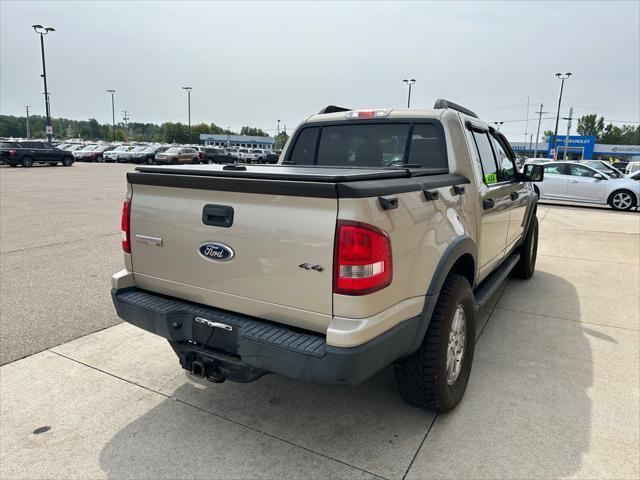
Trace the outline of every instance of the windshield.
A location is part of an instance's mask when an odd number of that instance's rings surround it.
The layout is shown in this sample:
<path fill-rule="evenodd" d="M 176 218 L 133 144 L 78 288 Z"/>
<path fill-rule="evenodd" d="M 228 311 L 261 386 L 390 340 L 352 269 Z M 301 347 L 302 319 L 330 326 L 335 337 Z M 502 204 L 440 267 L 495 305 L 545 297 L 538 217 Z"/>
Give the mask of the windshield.
<path fill-rule="evenodd" d="M 80 151 L 91 151 L 98 147 L 96 146 L 98 145 L 87 145 L 80 149 L 78 150 Z"/>
<path fill-rule="evenodd" d="M 168 154 L 174 153 L 178 153 L 180 149 L 176 147 L 172 147 L 172 148 L 167 149 L 165 153 L 170 153 Z"/>
<path fill-rule="evenodd" d="M 116 152 L 123 151 L 127 151 L 129 147 L 127 146 L 118 146 L 112 151 Z"/>
<path fill-rule="evenodd" d="M 148 147 L 146 146 L 139 146 L 135 147 L 130 151 L 135 152 L 141 152 L 147 150 Z"/>
<path fill-rule="evenodd" d="M 297 137 L 296 142 L 287 163 L 303 165 L 354 167 L 402 167 L 447 169 L 447 164 L 443 136 L 435 123 L 422 123 L 416 124 L 387 122 L 377 123 L 330 125 L 322 128 L 312 127 L 303 129 Z"/>
<path fill-rule="evenodd" d="M 619 178 L 623 175 L 619 171 L 614 168 L 609 166 L 601 161 L 588 161 L 584 163 L 593 168 L 599 171 L 607 174 L 615 178 Z"/>

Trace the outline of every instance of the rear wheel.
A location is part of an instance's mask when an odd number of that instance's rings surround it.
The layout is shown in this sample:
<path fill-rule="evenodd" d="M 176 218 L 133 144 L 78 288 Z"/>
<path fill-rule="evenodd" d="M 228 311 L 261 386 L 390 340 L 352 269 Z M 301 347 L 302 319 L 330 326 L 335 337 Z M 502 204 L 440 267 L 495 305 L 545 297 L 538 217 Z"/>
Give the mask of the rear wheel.
<path fill-rule="evenodd" d="M 436 412 L 446 412 L 452 410 L 463 398 L 471 371 L 475 342 L 475 303 L 471 286 L 466 278 L 457 274 L 449 274 L 439 295 L 435 309 L 422 343 L 418 350 L 409 356 L 396 362 L 394 366 L 396 379 L 402 398 L 409 404 Z"/>
<path fill-rule="evenodd" d="M 630 209 L 636 206 L 637 200 L 635 196 L 631 191 L 627 190 L 619 190 L 612 193 L 608 199 L 608 203 L 613 209 L 625 211 Z"/>
<path fill-rule="evenodd" d="M 538 219 L 534 212 L 534 215 L 531 221 L 524 241 L 520 249 L 521 258 L 513 269 L 512 273 L 514 277 L 522 279 L 528 279 L 534 274 L 537 255 L 538 235 Z"/>
<path fill-rule="evenodd" d="M 26 156 L 22 158 L 20 164 L 24 167 L 32 167 L 32 166 L 34 162 L 33 158 L 28 156 Z"/>
<path fill-rule="evenodd" d="M 68 156 L 62 159 L 62 165 L 66 167 L 71 166 L 73 163 L 73 158 Z"/>

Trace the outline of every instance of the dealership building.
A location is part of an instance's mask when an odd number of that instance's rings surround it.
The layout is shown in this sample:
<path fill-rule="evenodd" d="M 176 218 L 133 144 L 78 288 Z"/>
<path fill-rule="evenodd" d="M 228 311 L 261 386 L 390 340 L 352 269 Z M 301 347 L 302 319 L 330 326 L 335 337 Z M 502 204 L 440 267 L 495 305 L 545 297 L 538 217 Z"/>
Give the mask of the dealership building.
<path fill-rule="evenodd" d="M 558 135 L 557 140 L 558 158 L 564 158 L 564 152 L 567 151 L 567 158 L 570 160 L 592 159 L 611 160 L 616 159 L 628 161 L 635 160 L 640 160 L 640 145 L 617 145 L 597 144 L 595 136 L 569 136 L 567 142 L 567 136 L 562 136 Z M 521 142 L 510 142 L 512 147 L 516 154 L 527 157 L 538 157 L 553 158 L 553 136 L 550 136 L 550 142 L 538 143 L 536 149 L 536 144 Z"/>
<path fill-rule="evenodd" d="M 274 149 L 275 141 L 274 137 L 266 137 L 237 135 L 214 134 L 200 134 L 200 140 L 204 145 L 224 147 L 254 148 L 272 150 Z"/>

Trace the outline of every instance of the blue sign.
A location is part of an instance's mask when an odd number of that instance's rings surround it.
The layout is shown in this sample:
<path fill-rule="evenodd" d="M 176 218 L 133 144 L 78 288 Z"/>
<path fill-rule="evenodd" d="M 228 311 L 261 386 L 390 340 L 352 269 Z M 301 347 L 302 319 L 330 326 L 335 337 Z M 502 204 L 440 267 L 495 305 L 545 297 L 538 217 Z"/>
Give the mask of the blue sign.
<path fill-rule="evenodd" d="M 567 135 L 558 135 L 556 147 L 558 151 L 558 158 L 560 158 L 565 149 L 565 143 L 568 152 L 581 152 L 583 159 L 592 159 L 596 140 L 595 136 L 569 136 L 567 141 Z M 549 140 L 549 144 L 547 154 L 549 158 L 553 157 L 552 152 L 554 141 L 554 136 L 552 135 Z"/>

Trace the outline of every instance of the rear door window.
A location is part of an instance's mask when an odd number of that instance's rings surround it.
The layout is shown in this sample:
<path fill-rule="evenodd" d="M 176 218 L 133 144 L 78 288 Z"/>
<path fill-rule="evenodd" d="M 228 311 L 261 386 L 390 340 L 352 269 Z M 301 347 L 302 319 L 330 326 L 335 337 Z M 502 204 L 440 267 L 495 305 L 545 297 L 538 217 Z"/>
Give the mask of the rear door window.
<path fill-rule="evenodd" d="M 563 164 L 547 164 L 549 165 L 544 165 L 544 174 L 564 175 L 565 173 Z"/>
<path fill-rule="evenodd" d="M 482 167 L 485 184 L 490 185 L 498 182 L 496 162 L 491 144 L 487 133 L 482 133 L 475 131 L 471 131 L 476 144 Z"/>

